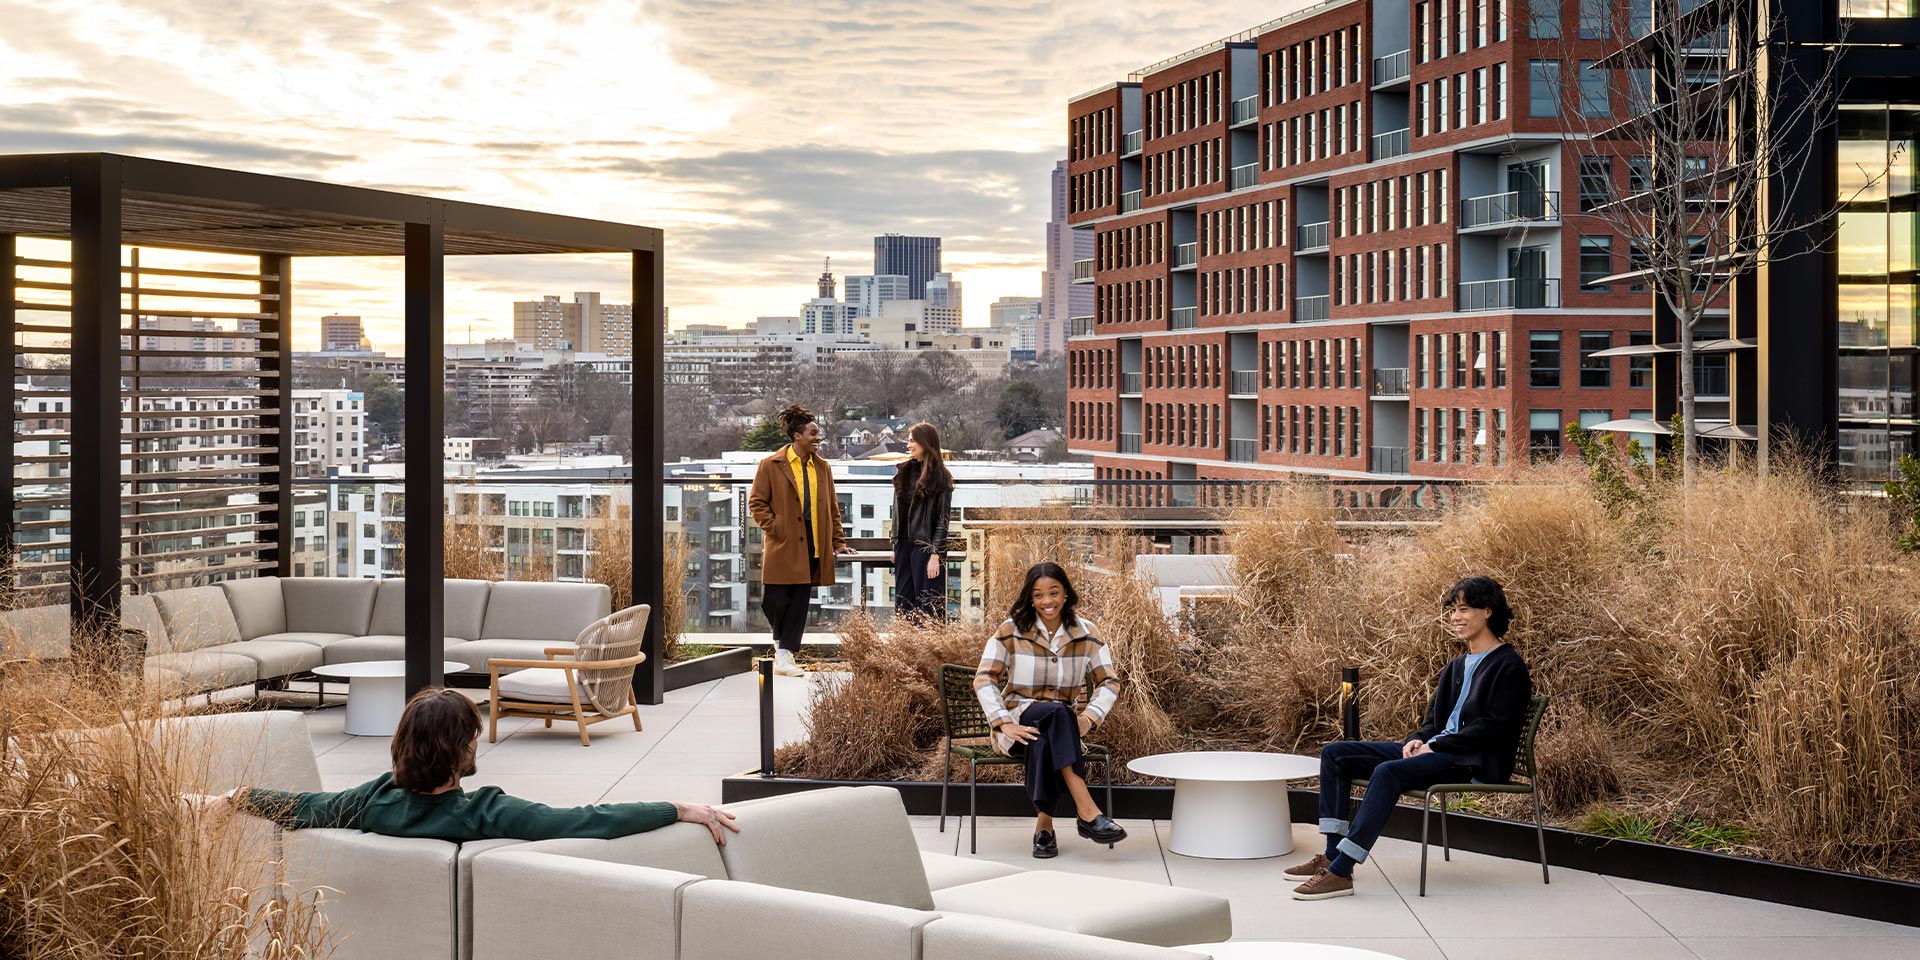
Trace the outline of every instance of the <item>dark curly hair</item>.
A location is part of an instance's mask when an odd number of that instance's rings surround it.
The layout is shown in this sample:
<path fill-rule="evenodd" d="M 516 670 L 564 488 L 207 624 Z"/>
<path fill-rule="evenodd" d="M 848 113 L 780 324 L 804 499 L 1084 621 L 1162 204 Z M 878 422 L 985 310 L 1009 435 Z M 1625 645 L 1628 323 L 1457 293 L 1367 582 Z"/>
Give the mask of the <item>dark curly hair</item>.
<path fill-rule="evenodd" d="M 475 772 L 474 754 L 476 739 L 482 727 L 482 716 L 473 701 L 459 692 L 445 687 L 427 687 L 415 694 L 407 703 L 397 724 L 391 747 L 394 784 L 413 793 L 430 793 Z"/>
<path fill-rule="evenodd" d="M 808 424 L 816 422 L 818 417 L 796 403 L 780 411 L 777 415 L 782 424 L 784 434 L 790 442 L 794 435 L 803 431 Z"/>
<path fill-rule="evenodd" d="M 1052 562 L 1041 562 L 1030 567 L 1025 576 L 1024 582 L 1012 605 L 1009 616 L 1019 630 L 1024 633 L 1032 630 L 1038 619 L 1038 613 L 1033 604 L 1032 595 L 1038 580 L 1042 578 L 1051 578 L 1060 583 L 1065 594 L 1061 615 L 1062 625 L 1077 625 L 1078 621 L 1075 612 L 1079 597 L 1066 572 L 1060 565 Z"/>
<path fill-rule="evenodd" d="M 1513 614 L 1500 584 L 1491 578 L 1484 576 L 1473 576 L 1459 580 L 1441 598 L 1442 607 L 1451 607 L 1457 602 L 1472 608 L 1489 610 L 1488 627 L 1495 637 L 1504 637 L 1512 622 Z"/>

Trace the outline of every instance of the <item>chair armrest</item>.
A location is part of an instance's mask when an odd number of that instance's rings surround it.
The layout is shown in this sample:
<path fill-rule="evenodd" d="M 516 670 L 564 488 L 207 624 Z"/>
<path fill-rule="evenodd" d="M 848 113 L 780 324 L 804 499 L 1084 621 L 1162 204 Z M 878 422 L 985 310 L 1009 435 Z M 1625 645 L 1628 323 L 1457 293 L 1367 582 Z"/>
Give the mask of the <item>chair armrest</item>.
<path fill-rule="evenodd" d="M 487 663 L 489 671 L 496 671 L 501 668 L 530 669 L 556 669 L 572 671 L 580 668 L 581 664 L 574 661 L 564 661 L 505 658 L 488 658 Z"/>
<path fill-rule="evenodd" d="M 543 654 L 549 659 L 553 659 L 557 656 L 566 656 L 571 657 L 576 653 L 575 649 L 570 647 L 548 647 L 543 650 Z"/>

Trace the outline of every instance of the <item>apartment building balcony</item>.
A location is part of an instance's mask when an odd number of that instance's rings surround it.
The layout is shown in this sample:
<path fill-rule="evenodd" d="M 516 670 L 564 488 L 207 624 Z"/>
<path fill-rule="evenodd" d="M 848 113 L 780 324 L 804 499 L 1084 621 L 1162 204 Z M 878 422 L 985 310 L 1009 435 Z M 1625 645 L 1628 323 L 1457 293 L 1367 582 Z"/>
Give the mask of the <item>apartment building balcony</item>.
<path fill-rule="evenodd" d="M 1518 226 L 1533 228 L 1558 227 L 1560 219 L 1560 195 L 1558 191 L 1520 191 L 1473 197 L 1461 201 L 1459 228 L 1461 232 L 1482 231 L 1495 232 Z"/>
<path fill-rule="evenodd" d="M 1171 270 L 1186 270 L 1195 268 L 1197 264 L 1197 242 L 1188 242 L 1174 245 L 1171 257 Z"/>
<path fill-rule="evenodd" d="M 1144 130 L 1135 130 L 1122 134 L 1121 153 L 1122 158 L 1137 156 L 1143 151 L 1144 141 Z"/>
<path fill-rule="evenodd" d="M 1393 89 L 1406 86 L 1410 78 L 1410 49 L 1404 49 L 1375 59 L 1372 64 L 1372 83 L 1375 90 Z"/>
<path fill-rule="evenodd" d="M 1236 127 L 1254 122 L 1258 117 L 1258 96 L 1248 96 L 1232 101 L 1231 108 L 1230 127 Z"/>
<path fill-rule="evenodd" d="M 1325 321 L 1330 317 L 1330 295 L 1304 296 L 1295 298 L 1294 321 L 1299 322 Z"/>
<path fill-rule="evenodd" d="M 1372 159 L 1377 161 L 1405 155 L 1410 152 L 1410 128 L 1402 128 L 1377 134 L 1372 137 Z"/>
<path fill-rule="evenodd" d="M 1120 394 L 1128 396 L 1138 396 L 1142 394 L 1143 380 L 1143 373 L 1135 371 L 1136 372 L 1122 372 Z"/>
<path fill-rule="evenodd" d="M 1401 367 L 1377 368 L 1373 370 L 1371 395 L 1375 398 L 1405 398 L 1409 396 L 1409 368 Z"/>
<path fill-rule="evenodd" d="M 1525 309 L 1558 308 L 1559 304 L 1559 279 L 1539 278 L 1524 279 L 1507 278 L 1464 282 L 1459 285 L 1458 308 L 1461 312 Z"/>
<path fill-rule="evenodd" d="M 1198 306 L 1171 307 L 1169 319 L 1169 328 L 1175 330 L 1195 329 L 1198 325 Z"/>
<path fill-rule="evenodd" d="M 1330 245 L 1330 221 L 1320 221 L 1319 222 L 1299 224 L 1296 231 L 1296 254 L 1313 254 L 1326 252 Z"/>
<path fill-rule="evenodd" d="M 1227 443 L 1227 458 L 1229 462 L 1244 463 L 1258 463 L 1258 440 L 1251 438 L 1230 438 Z"/>
<path fill-rule="evenodd" d="M 1137 433 L 1122 433 L 1118 434 L 1118 453 L 1141 453 L 1141 435 Z"/>
<path fill-rule="evenodd" d="M 1137 211 L 1142 208 L 1143 194 L 1141 190 L 1124 191 L 1120 197 L 1119 212 L 1123 214 Z"/>
<path fill-rule="evenodd" d="M 1083 337 L 1092 335 L 1095 321 L 1095 316 L 1078 316 L 1069 318 L 1069 337 Z"/>
<path fill-rule="evenodd" d="M 1257 163 L 1250 163 L 1233 167 L 1230 171 L 1230 190 L 1239 190 L 1254 187 L 1258 182 L 1259 167 Z"/>
<path fill-rule="evenodd" d="M 1408 453 L 1405 447 L 1370 447 L 1369 469 L 1371 473 L 1402 474 L 1407 473 Z"/>
<path fill-rule="evenodd" d="M 1091 258 L 1074 260 L 1071 282 L 1077 284 L 1094 282 L 1095 276 L 1095 261 Z"/>
<path fill-rule="evenodd" d="M 1250 397 L 1257 396 L 1259 387 L 1259 375 L 1257 370 L 1233 370 L 1230 375 L 1230 395 L 1238 397 Z"/>

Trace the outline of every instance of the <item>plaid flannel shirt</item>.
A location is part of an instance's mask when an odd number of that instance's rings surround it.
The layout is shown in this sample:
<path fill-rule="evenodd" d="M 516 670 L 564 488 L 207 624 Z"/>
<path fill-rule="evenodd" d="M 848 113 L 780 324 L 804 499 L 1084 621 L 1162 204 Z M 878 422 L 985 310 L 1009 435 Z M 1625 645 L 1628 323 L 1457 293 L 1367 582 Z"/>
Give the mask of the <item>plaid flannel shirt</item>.
<path fill-rule="evenodd" d="M 1073 703 L 1090 676 L 1095 689 L 1084 712 L 1097 726 L 1102 723 L 1118 697 L 1119 683 L 1106 644 L 1094 636 L 1091 622 L 1077 617 L 1077 622 L 1050 635 L 1038 623 L 1030 633 L 1022 634 L 1011 620 L 1005 621 L 986 642 L 973 686 L 989 723 L 995 727 L 994 746 L 1000 753 L 1009 754 L 1015 742 L 997 730 L 1003 722 L 1018 722 L 1028 703 L 1045 700 Z"/>

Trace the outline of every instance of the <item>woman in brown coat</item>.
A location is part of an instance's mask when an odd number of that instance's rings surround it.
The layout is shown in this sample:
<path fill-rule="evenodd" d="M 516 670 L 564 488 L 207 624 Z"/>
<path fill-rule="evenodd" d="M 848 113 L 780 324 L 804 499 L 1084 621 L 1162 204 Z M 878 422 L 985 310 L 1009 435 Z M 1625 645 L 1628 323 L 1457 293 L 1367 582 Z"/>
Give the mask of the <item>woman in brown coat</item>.
<path fill-rule="evenodd" d="M 816 452 L 822 435 L 815 416 L 794 404 L 778 414 L 790 443 L 760 462 L 749 493 L 748 506 L 754 520 L 764 533 L 762 608 L 776 642 L 775 671 L 784 675 L 802 675 L 792 656 L 799 650 L 814 587 L 834 584 L 834 554 L 853 552 L 846 546 L 830 466 Z"/>

